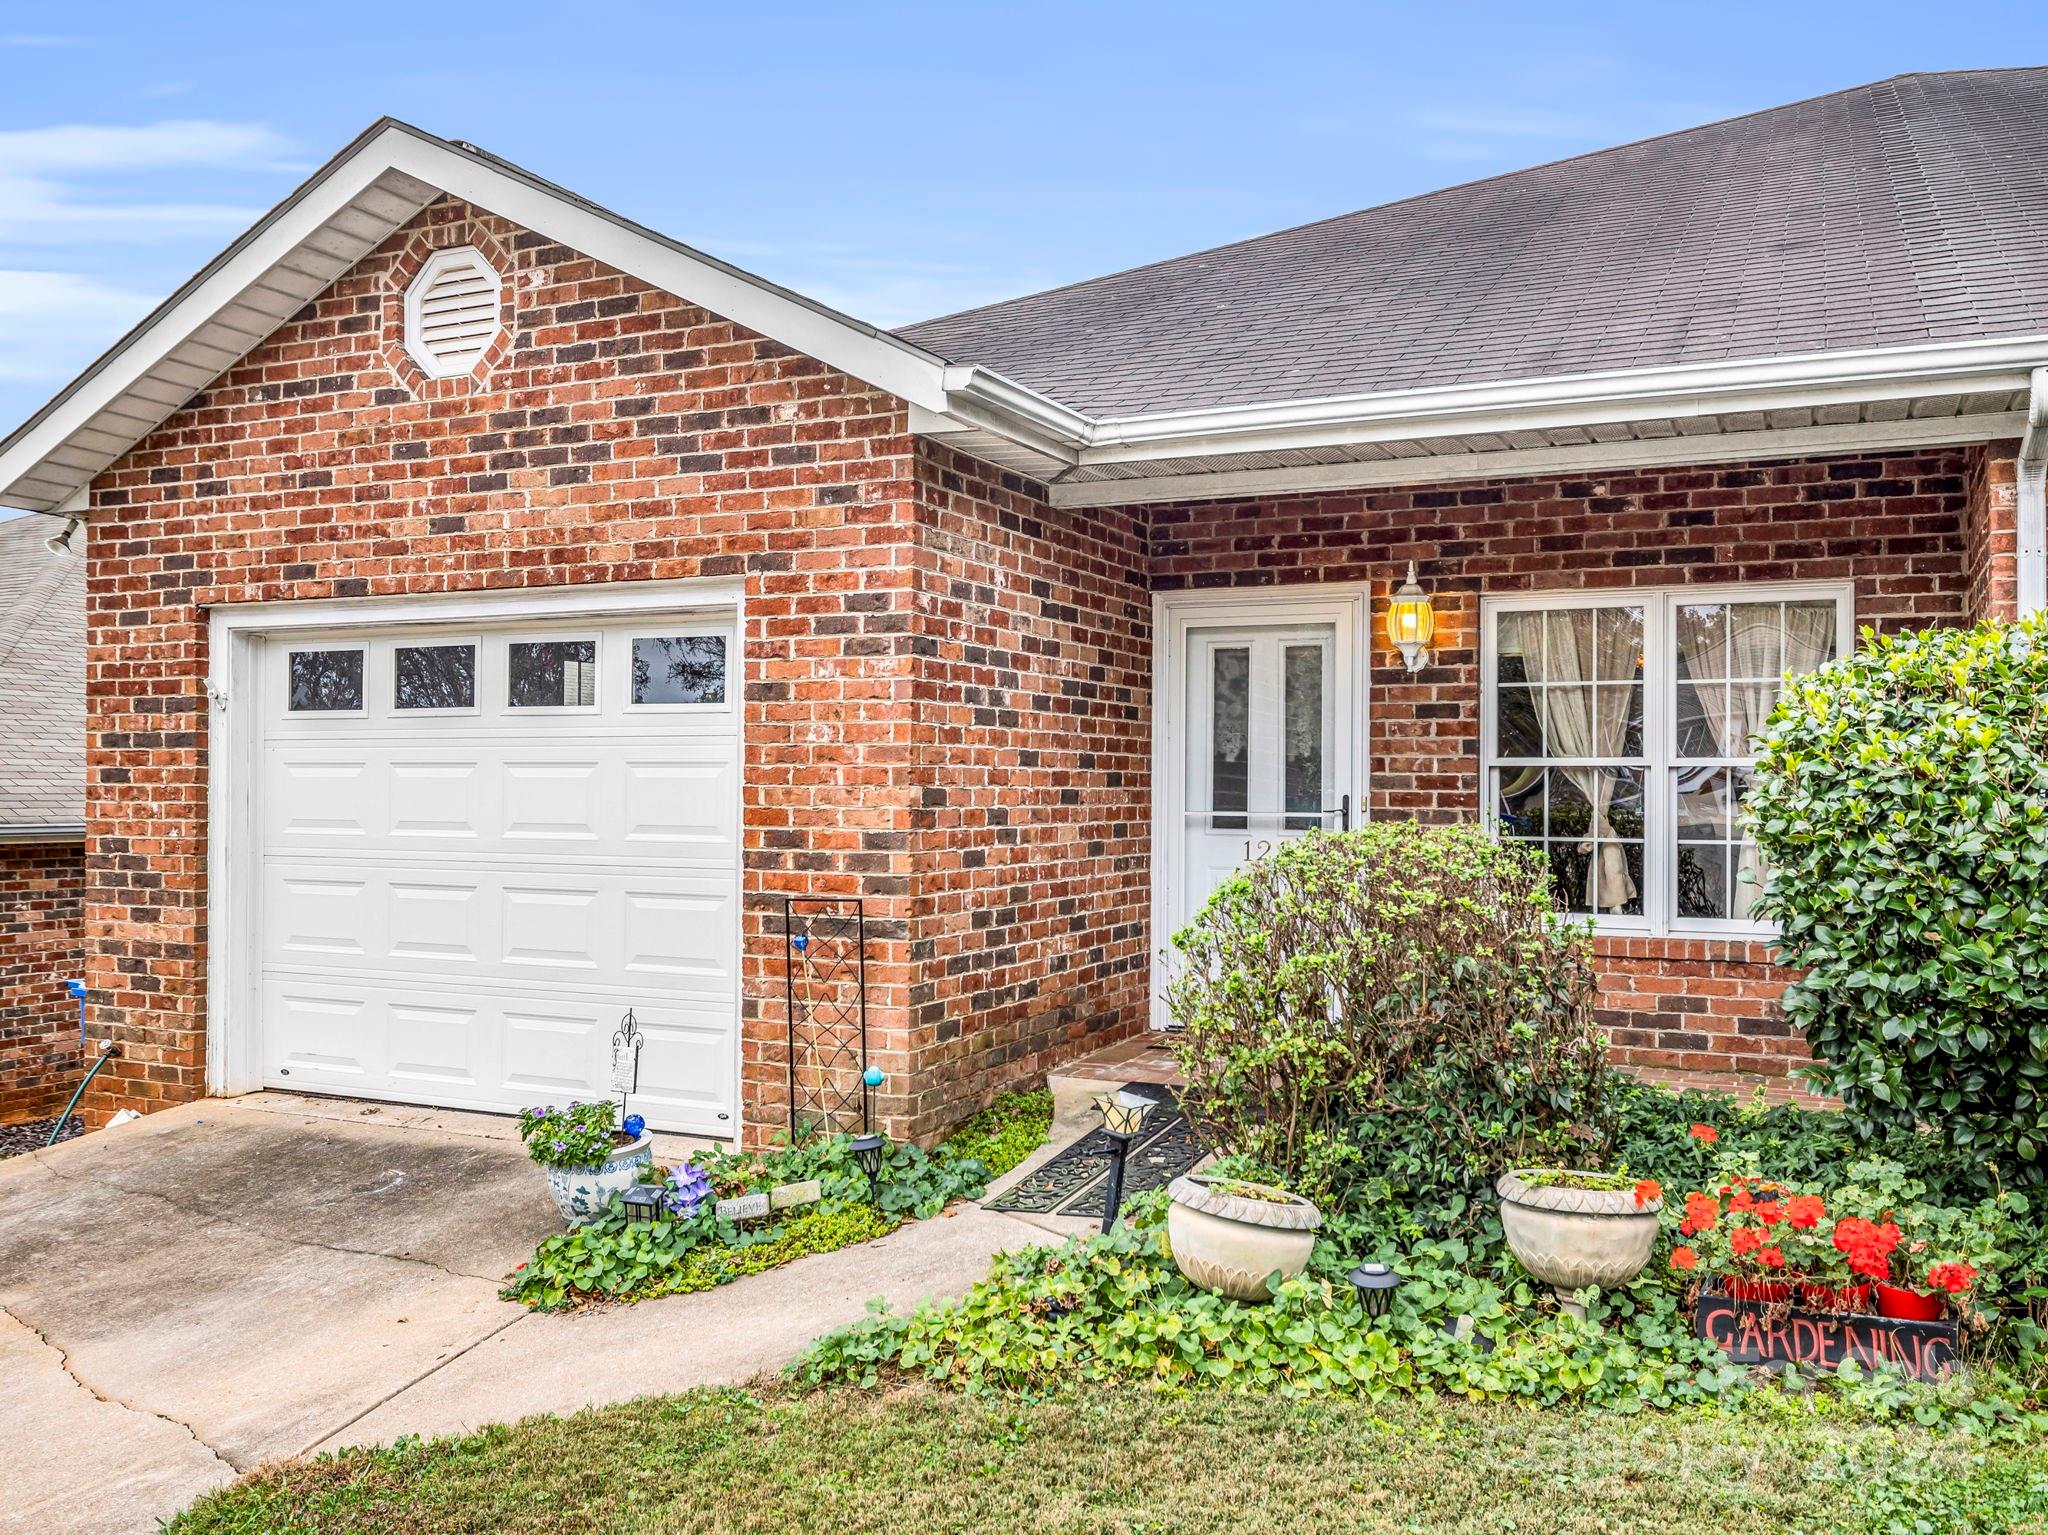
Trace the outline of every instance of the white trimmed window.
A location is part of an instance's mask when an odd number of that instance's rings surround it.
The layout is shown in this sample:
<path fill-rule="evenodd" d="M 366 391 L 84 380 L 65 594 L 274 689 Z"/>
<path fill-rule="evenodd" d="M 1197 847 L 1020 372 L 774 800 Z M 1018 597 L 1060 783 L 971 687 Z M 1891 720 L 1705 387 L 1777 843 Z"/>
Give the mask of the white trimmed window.
<path fill-rule="evenodd" d="M 437 251 L 428 258 L 406 290 L 404 303 L 405 347 L 416 364 L 430 379 L 455 377 L 472 372 L 501 331 L 502 276 L 476 248 L 466 246 Z"/>
<path fill-rule="evenodd" d="M 1603 932 L 1768 934 L 1770 927 L 1748 915 L 1757 891 L 1758 853 L 1742 832 L 1738 806 L 1750 783 L 1751 737 L 1770 713 L 1785 674 L 1808 671 L 1842 654 L 1853 642 L 1852 590 L 1842 584 L 1562 594 L 1488 599 L 1484 606 L 1482 758 L 1489 818 L 1501 836 L 1538 848 L 1549 865 L 1560 906 L 1592 918 Z"/>

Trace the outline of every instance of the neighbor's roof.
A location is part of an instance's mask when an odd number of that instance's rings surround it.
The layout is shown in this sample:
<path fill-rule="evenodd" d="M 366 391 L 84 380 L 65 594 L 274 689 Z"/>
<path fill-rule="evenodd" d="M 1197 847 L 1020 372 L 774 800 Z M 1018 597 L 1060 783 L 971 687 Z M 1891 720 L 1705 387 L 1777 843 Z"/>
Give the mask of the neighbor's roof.
<path fill-rule="evenodd" d="M 73 836 L 82 834 L 85 780 L 84 563 L 81 552 L 50 553 L 44 541 L 63 525 L 51 518 L 29 515 L 0 521 L 0 839 L 36 831 Z M 86 535 L 82 528 L 71 539 L 75 550 L 83 551 Z"/>
<path fill-rule="evenodd" d="M 1392 203 L 1213 250 L 910 326 L 898 334 L 953 361 L 989 367 L 1086 415 L 1121 416 L 1414 388 L 2048 332 L 2048 67 L 1910 75 Z"/>

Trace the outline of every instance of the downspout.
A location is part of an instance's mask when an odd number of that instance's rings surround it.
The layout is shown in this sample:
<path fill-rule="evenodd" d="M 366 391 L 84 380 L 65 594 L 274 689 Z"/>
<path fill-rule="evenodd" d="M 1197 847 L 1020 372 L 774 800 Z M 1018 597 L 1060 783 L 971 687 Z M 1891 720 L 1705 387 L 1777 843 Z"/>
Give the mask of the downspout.
<path fill-rule="evenodd" d="M 2017 616 L 2024 618 L 2048 608 L 2048 365 L 2032 370 L 2026 429 L 2017 459 Z"/>

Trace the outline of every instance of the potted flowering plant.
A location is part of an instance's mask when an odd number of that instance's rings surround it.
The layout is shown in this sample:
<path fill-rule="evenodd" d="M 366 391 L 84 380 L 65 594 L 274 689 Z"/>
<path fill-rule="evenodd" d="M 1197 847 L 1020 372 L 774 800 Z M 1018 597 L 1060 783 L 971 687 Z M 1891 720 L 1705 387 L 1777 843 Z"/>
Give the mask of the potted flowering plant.
<path fill-rule="evenodd" d="M 1965 1310 L 1964 1298 L 1979 1295 L 2008 1260 L 2007 1248 L 2017 1234 L 2014 1217 L 2027 1211 L 2024 1198 L 2008 1191 L 1969 1207 L 1948 1207 L 1927 1202 L 1925 1185 L 1894 1163 L 1867 1160 L 1847 1169 L 1853 1182 L 1836 1193 L 1837 1203 L 1851 1212 L 1836 1222 L 1835 1242 L 1847 1255 L 1851 1268 L 1872 1280 L 1878 1314 L 1900 1320 L 1937 1320 L 1952 1310 Z"/>
<path fill-rule="evenodd" d="M 1529 1274 L 1565 1298 L 1586 1287 L 1612 1288 L 1628 1285 L 1647 1264 L 1656 1245 L 1663 1192 L 1656 1180 L 1574 1169 L 1523 1168 L 1504 1174 L 1496 1184 L 1504 1236 L 1513 1254 Z"/>
<path fill-rule="evenodd" d="M 652 1158 L 652 1137 L 637 1113 L 617 1124 L 617 1107 L 608 1101 L 524 1109 L 519 1116 L 520 1133 L 533 1160 L 547 1169 L 548 1188 L 563 1218 L 574 1226 L 587 1224 L 601 1216 L 614 1198 L 635 1184 Z"/>
<path fill-rule="evenodd" d="M 1668 1261 L 1673 1269 L 1686 1274 L 1704 1267 L 1708 1274 L 1720 1276 L 1730 1298 L 1768 1303 L 1790 1302 L 1793 1294 L 1792 1269 L 1786 1250 L 1789 1241 L 1797 1253 L 1824 1213 L 1817 1202 L 1798 1195 L 1781 1183 L 1745 1176 L 1720 1186 L 1718 1196 L 1705 1190 L 1687 1193 L 1678 1232 L 1681 1242 L 1673 1248 Z"/>

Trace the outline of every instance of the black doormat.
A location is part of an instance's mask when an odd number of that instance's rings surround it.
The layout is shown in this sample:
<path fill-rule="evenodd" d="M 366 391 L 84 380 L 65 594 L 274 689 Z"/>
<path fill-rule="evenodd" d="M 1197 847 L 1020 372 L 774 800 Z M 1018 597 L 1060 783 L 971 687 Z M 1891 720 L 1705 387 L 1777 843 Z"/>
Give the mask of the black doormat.
<path fill-rule="evenodd" d="M 1099 1126 L 1066 1148 L 985 1207 L 993 1211 L 1097 1217 L 1103 1215 L 1113 1141 Z M 1150 1084 L 1131 1083 L 1123 1091 L 1156 1100 L 1160 1105 L 1148 1115 L 1141 1134 L 1131 1145 L 1126 1164 L 1124 1200 L 1160 1187 L 1192 1169 L 1207 1153 L 1171 1088 Z"/>
<path fill-rule="evenodd" d="M 49 1139 L 51 1130 L 57 1121 L 55 1115 L 0 1127 L 0 1158 L 41 1149 Z M 56 1138 L 60 1142 L 83 1133 L 84 1125 L 82 1119 L 74 1115 L 68 1119 L 63 1130 Z"/>

